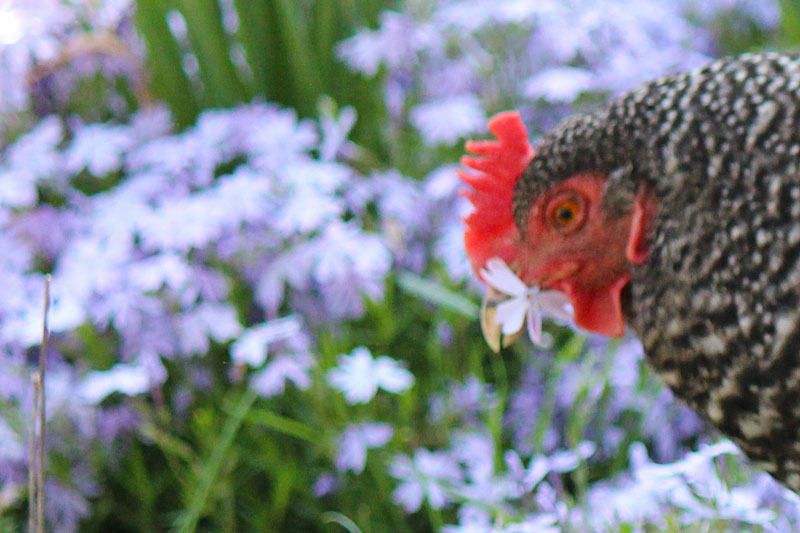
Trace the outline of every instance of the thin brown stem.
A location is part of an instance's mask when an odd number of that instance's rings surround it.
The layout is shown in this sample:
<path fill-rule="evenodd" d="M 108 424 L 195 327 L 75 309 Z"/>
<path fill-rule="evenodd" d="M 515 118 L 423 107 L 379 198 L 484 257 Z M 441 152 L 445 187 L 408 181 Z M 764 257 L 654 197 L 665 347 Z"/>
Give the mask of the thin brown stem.
<path fill-rule="evenodd" d="M 29 431 L 28 464 L 28 495 L 29 501 L 28 528 L 28 532 L 32 532 L 36 531 L 36 503 L 37 499 L 36 488 L 36 444 L 38 403 L 38 386 L 37 388 L 38 374 L 32 373 L 31 380 L 33 391 Z"/>
<path fill-rule="evenodd" d="M 50 299 L 50 292 L 51 274 L 46 274 L 45 279 L 44 304 L 43 315 L 42 340 L 39 357 L 39 374 L 38 385 L 40 390 L 39 431 L 39 436 L 37 454 L 38 471 L 37 472 L 37 533 L 44 533 L 45 528 L 44 513 L 44 501 L 45 497 L 44 480 L 44 451 L 45 429 L 45 365 L 49 335 L 48 322 Z"/>

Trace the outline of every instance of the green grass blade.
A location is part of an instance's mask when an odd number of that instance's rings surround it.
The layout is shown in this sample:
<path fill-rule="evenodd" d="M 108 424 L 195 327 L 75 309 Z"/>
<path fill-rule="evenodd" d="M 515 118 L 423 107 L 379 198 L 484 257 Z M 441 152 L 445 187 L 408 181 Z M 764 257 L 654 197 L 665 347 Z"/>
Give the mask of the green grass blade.
<path fill-rule="evenodd" d="M 324 523 L 335 523 L 341 526 L 349 533 L 361 533 L 361 531 L 355 523 L 355 522 L 346 516 L 338 512 L 331 511 L 323 513 L 322 518 Z"/>
<path fill-rule="evenodd" d="M 221 10 L 217 0 L 179 0 L 179 9 L 186 22 L 190 42 L 198 61 L 200 76 L 205 89 L 205 102 L 208 107 L 225 107 L 249 99 L 230 56 L 230 41 L 223 27 Z"/>
<path fill-rule="evenodd" d="M 256 392 L 249 387 L 241 396 L 232 409 L 213 447 L 211 454 L 203 467 L 197 480 L 196 488 L 191 495 L 188 507 L 177 520 L 174 530 L 180 533 L 185 533 L 194 531 L 206 505 L 212 488 L 230 450 L 235 436 L 242 422 L 246 417 L 257 397 Z"/>
<path fill-rule="evenodd" d="M 283 416 L 266 409 L 253 409 L 246 419 L 250 422 L 270 428 L 286 435 L 310 442 L 315 444 L 319 442 L 320 437 L 318 432 L 308 426 L 297 421 Z"/>
<path fill-rule="evenodd" d="M 279 65 L 276 35 L 273 29 L 273 22 L 267 0 L 234 0 L 234 4 L 239 20 L 239 27 L 236 38 L 244 49 L 247 62 L 252 72 L 257 92 L 264 95 L 270 100 L 278 101 L 279 90 L 277 82 L 280 78 L 276 73 Z"/>
<path fill-rule="evenodd" d="M 398 275 L 398 283 L 404 291 L 421 299 L 442 307 L 452 310 L 460 314 L 473 319 L 478 318 L 480 310 L 480 306 L 463 296 L 456 293 L 437 283 L 430 281 L 410 272 L 403 272 Z"/>
<path fill-rule="evenodd" d="M 151 76 L 151 87 L 156 96 L 166 101 L 172 111 L 173 119 L 181 129 L 193 123 L 199 111 L 199 106 L 193 95 L 191 83 L 183 68 L 181 52 L 167 24 L 166 15 L 170 8 L 170 3 L 159 0 L 139 0 L 136 4 L 135 23 L 146 44 L 147 52 L 147 62 Z"/>
<path fill-rule="evenodd" d="M 280 32 L 283 43 L 282 49 L 285 53 L 294 90 L 298 96 L 296 108 L 301 114 L 308 115 L 313 114 L 316 108 L 316 101 L 322 94 L 317 63 L 316 55 L 312 49 L 306 18 L 302 12 L 302 6 L 290 0 L 273 0 L 272 4 L 275 10 L 276 30 Z"/>
<path fill-rule="evenodd" d="M 781 27 L 785 39 L 793 45 L 800 45 L 800 4 L 795 0 L 782 0 L 779 2 L 781 9 Z"/>

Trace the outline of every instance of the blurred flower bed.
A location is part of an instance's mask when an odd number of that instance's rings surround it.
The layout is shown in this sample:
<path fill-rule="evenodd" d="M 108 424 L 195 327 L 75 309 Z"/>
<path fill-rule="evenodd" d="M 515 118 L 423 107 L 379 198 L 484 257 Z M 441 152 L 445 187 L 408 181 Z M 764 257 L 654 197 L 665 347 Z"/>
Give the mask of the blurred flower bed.
<path fill-rule="evenodd" d="M 47 358 L 47 520 L 54 531 L 200 530 L 529 532 L 540 531 L 791 531 L 800 520 L 799 498 L 747 464 L 733 445 L 718 439 L 648 371 L 635 338 L 609 342 L 547 323 L 544 349 L 522 342 L 496 356 L 484 344 L 476 318 L 480 290 L 463 255 L 460 218 L 469 210 L 454 172 L 466 137 L 483 138 L 488 116 L 505 109 L 519 109 L 534 138 L 563 118 L 661 74 L 698 65 L 721 54 L 782 45 L 793 28 L 774 0 L 519 1 L 312 1 L 104 2 L 37 0 L 0 6 L 0 136 L 4 142 L 0 170 L 0 530 L 19 530 L 27 517 L 27 444 L 32 390 L 30 377 L 40 340 L 44 273 L 53 273 L 52 340 Z"/>

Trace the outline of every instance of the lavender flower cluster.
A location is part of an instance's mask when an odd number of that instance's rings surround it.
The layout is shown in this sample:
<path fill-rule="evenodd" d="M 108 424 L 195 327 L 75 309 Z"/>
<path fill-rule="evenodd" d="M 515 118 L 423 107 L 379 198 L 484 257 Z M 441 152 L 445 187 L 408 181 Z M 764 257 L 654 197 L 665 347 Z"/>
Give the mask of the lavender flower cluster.
<path fill-rule="evenodd" d="M 429 381 L 427 397 L 399 353 L 380 354 L 358 338 L 331 361 L 321 356 L 321 333 L 340 330 L 383 300 L 387 285 L 399 270 L 440 274 L 442 283 L 460 283 L 471 275 L 462 247 L 460 218 L 466 211 L 452 163 L 437 160 L 437 149 L 470 135 L 483 135 L 487 115 L 507 106 L 521 107 L 528 122 L 543 129 L 572 110 L 665 71 L 696 65 L 715 53 L 715 36 L 703 26 L 725 10 L 770 29 L 780 16 L 774 2 L 702 2 L 454 1 L 406 3 L 403 11 L 384 11 L 377 30 L 364 30 L 339 45 L 341 59 L 368 77 L 384 71 L 388 142 L 399 142 L 411 125 L 418 137 L 418 159 L 434 169 L 419 181 L 394 170 L 360 173 L 349 162 L 357 150 L 348 137 L 357 117 L 353 108 L 329 106 L 317 119 L 299 119 L 294 111 L 258 100 L 233 109 L 203 111 L 193 127 L 176 133 L 165 108 L 147 105 L 124 120 L 103 122 L 48 114 L 3 150 L 0 166 L 0 446 L 0 512 L 18 506 L 25 496 L 27 425 L 30 415 L 32 354 L 41 338 L 43 271 L 53 272 L 52 341 L 47 363 L 48 454 L 70 467 L 48 483 L 48 521 L 62 531 L 76 530 L 102 488 L 91 449 L 110 462 L 127 437 L 141 435 L 144 414 L 136 408 L 135 396 L 160 396 L 173 368 L 190 369 L 183 405 L 212 385 L 202 356 L 220 345 L 230 356 L 230 383 L 248 382 L 264 402 L 280 402 L 290 388 L 308 396 L 315 390 L 342 404 L 348 421 L 331 423 L 329 466 L 319 471 L 309 493 L 328 502 L 370 469 L 391 481 L 392 493 L 380 494 L 407 513 L 452 511 L 439 525 L 447 532 L 596 530 L 664 525 L 671 513 L 685 524 L 698 520 L 787 532 L 800 515 L 797 499 L 763 475 L 737 487 L 726 485 L 724 456 L 749 472 L 730 443 L 709 444 L 701 423 L 645 372 L 640 346 L 630 339 L 617 347 L 573 337 L 573 356 L 525 357 L 521 371 L 502 385 L 468 373 Z M 19 83 L 82 23 L 118 34 L 126 32 L 127 1 L 77 14 L 59 4 L 32 27 L 0 26 L 0 113 L 30 113 L 27 88 Z M 396 410 L 374 409 L 378 399 L 417 402 L 426 415 L 421 423 L 446 435 L 445 439 L 418 439 Z M 631 467 L 617 476 L 589 474 L 589 468 L 625 455 Z M 108 346 L 104 364 L 81 357 L 91 343 Z M 447 356 L 455 358 L 451 328 L 438 325 Z M 8 12 L 23 21 L 28 9 L 17 6 Z M 704 445 L 687 455 L 688 445 L 699 440 Z M 577 490 L 563 481 L 570 475 L 579 481 Z M 631 432 L 650 446 L 628 440 Z"/>

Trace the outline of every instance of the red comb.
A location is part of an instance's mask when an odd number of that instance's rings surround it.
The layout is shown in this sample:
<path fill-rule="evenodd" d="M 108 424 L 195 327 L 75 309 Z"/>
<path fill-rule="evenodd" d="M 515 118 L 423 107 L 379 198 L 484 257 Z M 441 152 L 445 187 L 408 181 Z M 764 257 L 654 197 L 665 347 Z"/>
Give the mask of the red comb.
<path fill-rule="evenodd" d="M 467 141 L 466 151 L 483 157 L 463 156 L 460 163 L 478 172 L 458 171 L 459 178 L 473 189 L 460 192 L 469 199 L 476 209 L 464 219 L 466 225 L 464 240 L 467 254 L 476 273 L 491 257 L 499 257 L 511 266 L 517 253 L 519 234 L 515 224 L 512 209 L 513 192 L 515 185 L 533 156 L 534 152 L 527 139 L 527 132 L 517 111 L 509 111 L 495 115 L 488 123 L 489 130 L 497 137 L 498 141 Z"/>

